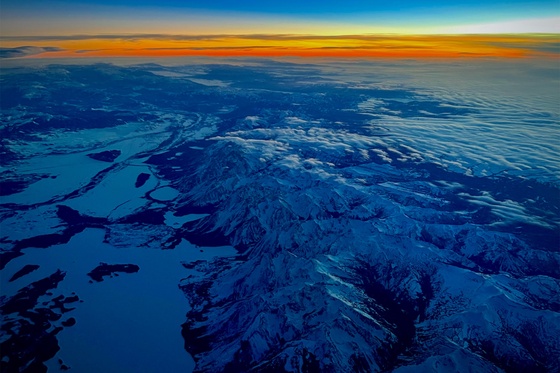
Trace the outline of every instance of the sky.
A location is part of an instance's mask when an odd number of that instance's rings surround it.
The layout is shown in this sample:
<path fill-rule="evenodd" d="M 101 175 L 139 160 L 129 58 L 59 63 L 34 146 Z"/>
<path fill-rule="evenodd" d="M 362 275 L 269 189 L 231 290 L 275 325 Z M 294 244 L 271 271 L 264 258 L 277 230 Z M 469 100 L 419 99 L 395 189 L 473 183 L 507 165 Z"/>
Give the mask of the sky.
<path fill-rule="evenodd" d="M 335 0 L 285 0 L 281 1 L 247 0 L 182 1 L 176 0 L 67 0 L 49 1 L 27 0 L 1 0 L 0 5 L 0 58 L 46 57 L 171 56 L 195 55 L 222 56 L 381 57 L 523 57 L 539 55 L 556 56 L 560 46 L 560 0 L 499 0 L 493 1 L 471 0 L 444 1 L 440 0 Z"/>

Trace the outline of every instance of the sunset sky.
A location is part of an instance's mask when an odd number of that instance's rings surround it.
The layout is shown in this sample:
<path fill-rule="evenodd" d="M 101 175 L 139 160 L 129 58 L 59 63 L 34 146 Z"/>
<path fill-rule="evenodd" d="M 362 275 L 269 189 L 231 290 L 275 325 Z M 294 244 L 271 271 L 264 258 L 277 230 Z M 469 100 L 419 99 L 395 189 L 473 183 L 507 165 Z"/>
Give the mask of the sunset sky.
<path fill-rule="evenodd" d="M 216 1 L 130 0 L 74 1 L 2 0 L 0 16 L 0 58 L 47 57 L 191 56 L 224 56 L 381 57 L 417 58 L 426 57 L 523 57 L 540 56 L 557 57 L 560 50 L 560 2 L 556 0 L 531 1 L 515 0 L 484 1 L 474 0 L 445 1 L 437 0 L 428 1 L 304 0 L 265 1 L 261 0 Z"/>

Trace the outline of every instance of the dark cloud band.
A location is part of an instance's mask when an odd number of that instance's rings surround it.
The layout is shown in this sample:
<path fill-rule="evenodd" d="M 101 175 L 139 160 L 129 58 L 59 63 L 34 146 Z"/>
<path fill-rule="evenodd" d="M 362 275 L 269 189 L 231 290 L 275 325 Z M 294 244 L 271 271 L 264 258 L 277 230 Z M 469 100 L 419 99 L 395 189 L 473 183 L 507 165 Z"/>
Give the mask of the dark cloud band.
<path fill-rule="evenodd" d="M 26 46 L 20 46 L 22 47 L 8 48 L 0 48 L 0 58 L 17 58 L 40 54 L 50 52 L 57 52 L 64 51 L 64 49 L 56 47 L 48 47 Z"/>

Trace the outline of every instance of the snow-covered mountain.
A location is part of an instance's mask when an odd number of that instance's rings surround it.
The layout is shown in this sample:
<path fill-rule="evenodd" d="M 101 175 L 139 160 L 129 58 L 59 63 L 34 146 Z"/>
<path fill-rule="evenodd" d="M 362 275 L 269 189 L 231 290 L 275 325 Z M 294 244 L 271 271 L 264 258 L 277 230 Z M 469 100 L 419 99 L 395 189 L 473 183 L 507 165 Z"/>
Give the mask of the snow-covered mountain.
<path fill-rule="evenodd" d="M 560 115 L 540 66 L 520 64 L 508 71 L 533 91 L 514 91 L 501 71 L 492 80 L 468 66 L 404 62 L 391 67 L 379 62 L 300 64 L 262 60 L 219 65 L 56 66 L 2 70 L 1 217 L 2 338 L 2 371 L 121 371 L 125 369 L 215 372 L 416 371 L 437 372 L 552 372 L 560 370 L 560 213 L 558 124 Z M 496 69 L 492 62 L 479 62 L 488 72 Z"/>
<path fill-rule="evenodd" d="M 476 177 L 458 175 L 422 162 L 398 166 L 385 163 L 375 153 L 369 136 L 312 125 L 296 130 L 283 121 L 262 128 L 233 131 L 217 139 L 205 152 L 206 162 L 182 180 L 184 199 L 189 205 L 214 206 L 212 214 L 185 227 L 187 238 L 190 232 L 227 236 L 233 246 L 244 249 L 241 257 L 198 263 L 193 267 L 199 272 L 181 283 L 193 306 L 183 330 L 188 349 L 196 357 L 198 371 L 379 371 L 417 369 L 440 371 L 495 371 L 499 370 L 550 371 L 557 369 L 559 324 L 558 273 L 560 257 L 553 246 L 530 245 L 519 236 L 500 226 L 500 211 L 484 211 L 477 200 L 492 199 L 492 193 L 484 191 L 474 198 L 470 193 L 485 182 Z M 530 196 L 533 185 L 507 178 L 495 178 L 492 186 L 510 188 L 520 194 Z M 505 200 L 505 204 L 516 206 L 515 201 Z"/>

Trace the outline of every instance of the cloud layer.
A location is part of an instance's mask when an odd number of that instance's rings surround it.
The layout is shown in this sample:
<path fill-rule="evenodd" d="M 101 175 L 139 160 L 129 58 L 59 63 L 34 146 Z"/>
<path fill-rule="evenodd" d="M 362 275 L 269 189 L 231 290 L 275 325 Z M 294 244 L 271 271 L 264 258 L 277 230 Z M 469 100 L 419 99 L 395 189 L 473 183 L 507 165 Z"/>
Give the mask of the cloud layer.
<path fill-rule="evenodd" d="M 179 56 L 245 56 L 278 57 L 283 56 L 318 57 L 447 58 L 486 57 L 529 57 L 538 56 L 559 57 L 560 35 L 539 35 L 535 34 L 523 35 L 331 35 L 261 34 L 209 34 L 191 35 L 169 34 L 137 34 L 66 35 L 16 36 L 3 37 L 4 45 L 12 48 L 3 48 L 0 52 L 4 58 L 24 57 L 49 52 L 59 52 L 50 56 L 67 57 L 156 57 Z M 35 46 L 17 46 L 24 43 Z M 49 42 L 49 46 L 41 45 Z"/>

